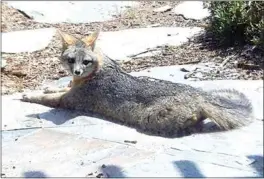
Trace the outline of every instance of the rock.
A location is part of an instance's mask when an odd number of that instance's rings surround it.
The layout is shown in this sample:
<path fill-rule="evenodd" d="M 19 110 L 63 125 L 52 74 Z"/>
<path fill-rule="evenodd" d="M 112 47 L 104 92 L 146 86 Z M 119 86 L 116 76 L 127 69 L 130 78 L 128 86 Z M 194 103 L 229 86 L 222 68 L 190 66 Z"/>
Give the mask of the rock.
<path fill-rule="evenodd" d="M 120 31 L 102 32 L 99 38 L 97 43 L 100 48 L 111 58 L 117 61 L 122 61 L 122 59 L 131 56 L 139 54 L 148 50 L 149 49 L 153 49 L 159 46 L 167 45 L 178 46 L 188 41 L 188 38 L 190 38 L 194 35 L 200 33 L 204 29 L 196 27 L 188 28 L 190 27 L 158 27 L 156 28 L 142 28 L 122 30 Z M 174 34 L 176 35 L 169 36 L 166 34 Z"/>
<path fill-rule="evenodd" d="M 92 176 L 94 174 L 92 173 L 88 173 L 87 176 Z"/>
<path fill-rule="evenodd" d="M 180 71 L 185 72 L 190 72 L 190 71 L 184 68 L 180 68 Z"/>
<path fill-rule="evenodd" d="M 190 19 L 201 20 L 209 16 L 210 14 L 208 9 L 203 8 L 203 1 L 183 1 L 183 2 L 177 5 L 173 10 L 174 13 L 183 15 L 186 18 Z"/>
<path fill-rule="evenodd" d="M 98 173 L 100 174 L 96 175 L 96 178 L 101 178 L 105 175 L 102 173 Z"/>
<path fill-rule="evenodd" d="M 1 173 L 1 177 L 6 177 L 4 173 Z"/>
<path fill-rule="evenodd" d="M 1 68 L 5 68 L 6 64 L 7 66 L 6 60 L 2 57 L 0 57 L 1 67 Z"/>
<path fill-rule="evenodd" d="M 100 167 L 105 168 L 106 168 L 106 165 L 104 164 Z"/>
<path fill-rule="evenodd" d="M 30 2 L 24 1 L 9 1 L 8 4 L 9 5 L 24 12 L 26 14 L 34 19 L 35 21 L 45 23 L 59 23 L 63 22 L 72 23 L 82 23 L 99 22 L 113 19 L 113 15 L 119 14 L 120 12 L 124 10 L 123 7 L 128 7 L 135 6 L 139 3 L 135 1 L 79 1 L 75 2 L 67 1 L 34 1 Z"/>
<path fill-rule="evenodd" d="M 27 30 L 2 33 L 2 52 L 9 53 L 34 52 L 46 48 L 51 41 L 56 32 L 56 28 L 42 28 L 44 29 Z"/>
<path fill-rule="evenodd" d="M 171 10 L 173 8 L 171 6 L 167 5 L 165 6 L 163 6 L 159 8 L 154 9 L 153 11 L 156 12 L 166 12 Z"/>

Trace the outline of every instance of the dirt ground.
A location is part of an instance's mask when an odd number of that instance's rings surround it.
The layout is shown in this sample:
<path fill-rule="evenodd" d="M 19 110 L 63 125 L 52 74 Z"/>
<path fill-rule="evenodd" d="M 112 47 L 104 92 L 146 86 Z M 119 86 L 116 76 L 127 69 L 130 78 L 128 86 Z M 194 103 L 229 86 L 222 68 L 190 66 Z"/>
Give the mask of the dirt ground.
<path fill-rule="evenodd" d="M 91 23 L 73 24 L 67 23 L 51 24 L 34 22 L 31 18 L 26 16 L 16 9 L 9 7 L 3 2 L 1 2 L 2 8 L 1 32 L 7 32 L 32 29 L 52 27 L 58 28 L 62 30 L 77 36 L 85 35 L 89 32 L 102 27 L 102 31 L 114 31 L 133 28 L 147 27 L 156 26 L 183 27 L 206 26 L 206 21 L 191 20 L 187 19 L 180 15 L 176 15 L 169 10 L 165 12 L 154 12 L 153 9 L 167 5 L 174 7 L 180 1 L 172 2 L 168 1 L 158 2 L 148 2 L 140 1 L 140 7 L 128 9 L 123 13 L 115 16 L 114 20 L 111 20 L 99 23 Z M 177 47 L 173 47 L 163 46 L 158 48 L 163 53 L 150 57 L 145 57 L 137 58 L 132 61 L 122 63 L 121 66 L 128 72 L 137 71 L 156 66 L 163 66 L 204 62 L 213 62 L 220 65 L 230 54 L 236 57 L 229 60 L 225 68 L 234 69 L 237 74 L 235 78 L 240 79 L 263 79 L 263 66 L 264 52 L 247 53 L 255 50 L 250 47 L 236 49 L 232 48 L 226 49 L 216 49 L 207 43 L 209 38 L 201 34 L 184 45 Z M 2 94 L 10 94 L 16 92 L 21 92 L 25 89 L 37 89 L 45 81 L 55 80 L 68 75 L 63 69 L 59 62 L 58 57 L 60 53 L 61 44 L 58 36 L 55 36 L 47 48 L 41 51 L 30 53 L 24 53 L 10 54 L 2 53 L 2 58 L 7 60 L 7 66 L 1 70 L 1 74 Z M 226 75 L 218 76 L 223 79 L 229 79 Z"/>

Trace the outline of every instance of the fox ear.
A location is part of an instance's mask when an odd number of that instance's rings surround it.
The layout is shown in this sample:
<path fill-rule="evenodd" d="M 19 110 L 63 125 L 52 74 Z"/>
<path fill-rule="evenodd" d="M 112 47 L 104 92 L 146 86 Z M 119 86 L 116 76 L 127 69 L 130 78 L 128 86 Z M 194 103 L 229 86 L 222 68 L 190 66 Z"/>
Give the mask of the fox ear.
<path fill-rule="evenodd" d="M 94 51 L 95 43 L 100 33 L 100 30 L 98 30 L 94 32 L 88 36 L 87 36 L 83 38 L 82 39 L 82 40 L 86 45 L 87 46 L 91 47 L 92 51 L 93 49 Z"/>
<path fill-rule="evenodd" d="M 59 30 L 58 31 L 59 35 L 60 34 L 62 41 L 64 49 L 65 48 L 70 45 L 72 45 L 77 42 L 77 39 L 71 35 L 70 35 Z"/>

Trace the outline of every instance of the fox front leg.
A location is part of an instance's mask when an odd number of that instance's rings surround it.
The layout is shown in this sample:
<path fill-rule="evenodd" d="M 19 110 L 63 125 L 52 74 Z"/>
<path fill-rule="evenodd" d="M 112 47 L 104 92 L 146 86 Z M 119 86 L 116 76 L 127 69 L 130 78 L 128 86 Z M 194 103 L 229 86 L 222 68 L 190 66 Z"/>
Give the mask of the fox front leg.
<path fill-rule="evenodd" d="M 50 88 L 49 87 L 44 89 L 44 94 L 59 93 L 64 92 L 68 92 L 70 89 L 70 87 L 62 88 L 54 88 L 56 87 L 52 88 L 54 87 Z"/>
<path fill-rule="evenodd" d="M 60 106 L 60 102 L 62 98 L 65 94 L 64 92 L 60 93 L 46 94 L 38 94 L 40 95 L 32 94 L 24 94 L 22 97 L 21 101 L 26 102 L 34 103 L 44 105 L 49 107 L 53 107 L 55 108 Z"/>

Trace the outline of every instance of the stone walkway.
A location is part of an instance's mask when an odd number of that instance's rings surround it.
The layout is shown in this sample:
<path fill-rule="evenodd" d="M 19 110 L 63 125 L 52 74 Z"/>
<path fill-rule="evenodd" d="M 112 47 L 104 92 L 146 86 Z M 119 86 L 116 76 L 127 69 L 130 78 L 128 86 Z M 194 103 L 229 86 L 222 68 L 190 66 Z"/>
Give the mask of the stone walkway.
<path fill-rule="evenodd" d="M 155 176 L 166 177 L 254 177 L 263 175 L 263 123 L 262 119 L 263 107 L 263 85 L 261 81 L 220 81 L 209 81 L 205 82 L 187 82 L 195 86 L 204 88 L 205 90 L 217 88 L 224 85 L 227 88 L 233 87 L 247 94 L 253 102 L 255 116 L 258 119 L 249 126 L 239 129 L 227 132 L 206 134 L 197 134 L 182 138 L 170 139 L 160 137 L 150 136 L 140 133 L 133 129 L 113 123 L 94 117 L 90 117 L 83 113 L 53 109 L 35 104 L 23 103 L 17 100 L 21 95 L 2 96 L 3 104 L 2 138 L 3 142 L 2 150 L 3 154 L 3 172 L 6 176 L 19 177 L 25 176 L 29 173 L 34 174 L 44 173 L 46 176 L 59 177 L 84 177 L 92 172 L 92 176 L 102 173 L 109 176 L 114 177 L 126 176 L 127 177 L 157 177 Z M 155 76 L 160 75 L 153 70 L 153 73 L 149 72 L 149 76 Z M 163 78 L 171 75 L 169 74 L 163 74 Z M 137 75 L 145 75 L 138 73 Z M 102 168 L 105 164 L 106 168 Z"/>
<path fill-rule="evenodd" d="M 131 72 L 135 76 L 149 76 L 174 82 L 180 82 L 185 83 L 208 90 L 223 88 L 234 88 L 246 94 L 253 103 L 256 120 L 250 125 L 233 131 L 217 133 L 195 134 L 186 137 L 171 139 L 142 134 L 134 129 L 119 125 L 84 113 L 50 108 L 41 105 L 19 102 L 20 94 L 2 96 L 2 177 L 98 177 L 102 176 L 109 177 L 259 177 L 263 176 L 263 81 L 207 81 L 193 82 L 184 79 L 185 72 L 181 72 L 181 68 L 189 69 L 198 67 L 196 65 L 186 65 L 182 66 L 158 67 L 138 72 Z M 202 28 L 161 28 L 134 29 L 114 32 L 102 32 L 98 44 L 106 53 L 116 60 L 129 59 L 129 56 L 137 54 L 155 46 L 167 44 L 178 45 L 186 41 L 196 33 L 201 32 Z M 43 49 L 53 35 L 55 29 L 47 30 L 41 30 L 31 31 L 26 44 L 21 46 L 20 40 L 25 42 L 23 39 L 28 32 L 22 31 L 17 37 L 12 33 L 3 34 L 3 51 L 15 53 L 23 51 L 29 52 Z M 64 86 L 71 78 L 67 77 L 46 85 Z M 41 41 L 35 42 L 33 36 L 38 33 L 43 33 Z M 13 42 L 15 37 L 17 45 L 13 46 L 6 42 Z M 14 6 L 18 7 L 19 3 L 9 2 Z M 49 13 L 43 15 L 47 21 Z M 114 40 L 116 44 L 115 48 L 111 45 Z M 168 32 L 176 35 L 168 37 Z M 62 15 L 62 19 L 68 18 Z M 200 64 L 201 69 L 204 64 Z M 93 6 L 99 7 L 99 4 Z"/>

